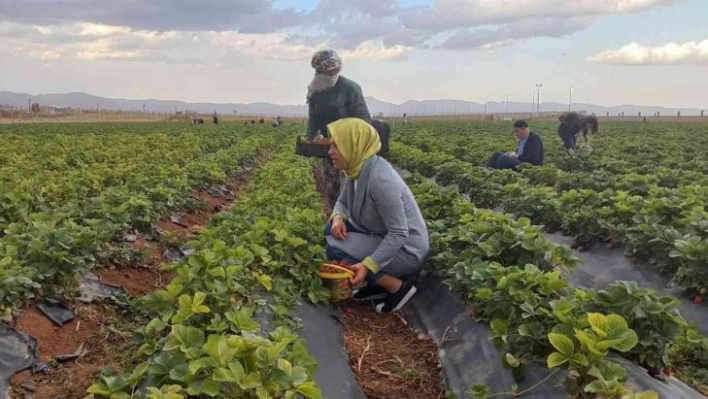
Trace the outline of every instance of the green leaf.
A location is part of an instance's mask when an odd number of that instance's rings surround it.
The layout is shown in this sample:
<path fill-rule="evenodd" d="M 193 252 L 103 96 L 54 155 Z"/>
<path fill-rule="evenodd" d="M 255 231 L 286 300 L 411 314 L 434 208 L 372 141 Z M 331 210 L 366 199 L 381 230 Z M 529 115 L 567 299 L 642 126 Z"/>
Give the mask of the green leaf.
<path fill-rule="evenodd" d="M 505 357 L 507 364 L 513 368 L 518 368 L 521 364 L 519 360 L 514 357 L 511 353 L 506 353 Z"/>
<path fill-rule="evenodd" d="M 218 266 L 220 267 L 216 267 L 208 269 L 207 272 L 210 276 L 215 277 L 225 278 L 226 276 L 226 270 L 224 267 Z"/>
<path fill-rule="evenodd" d="M 302 384 L 306 382 L 308 378 L 308 374 L 306 369 L 304 367 L 298 366 L 293 367 L 293 368 L 291 376 L 292 384 L 297 385 Z"/>
<path fill-rule="evenodd" d="M 529 324 L 521 324 L 518 328 L 518 333 L 523 336 L 538 338 L 542 337 L 544 332 L 544 328 L 543 324 L 536 322 Z"/>
<path fill-rule="evenodd" d="M 189 362 L 188 367 L 190 373 L 196 375 L 201 369 L 206 368 L 211 368 L 218 367 L 219 365 L 218 361 L 211 357 L 204 357 Z"/>
<path fill-rule="evenodd" d="M 587 357 L 583 354 L 581 353 L 577 353 L 573 355 L 573 356 L 570 360 L 575 363 L 585 366 L 589 366 L 589 361 Z"/>
<path fill-rule="evenodd" d="M 216 397 L 220 395 L 220 385 L 218 382 L 211 380 L 207 380 L 202 383 L 201 386 L 198 386 L 200 393 L 205 394 L 212 397 Z M 196 385 L 192 382 L 191 387 L 193 387 Z"/>
<path fill-rule="evenodd" d="M 272 397 L 266 388 L 262 386 L 256 388 L 256 394 L 258 398 L 259 399 L 271 399 Z"/>
<path fill-rule="evenodd" d="M 226 312 L 225 316 L 239 331 L 236 332 L 247 331 L 257 331 L 260 327 L 259 323 L 255 321 L 252 317 L 255 311 L 255 309 L 251 307 L 244 306 L 239 308 L 238 312 Z"/>
<path fill-rule="evenodd" d="M 575 335 L 578 340 L 585 349 L 594 355 L 599 356 L 604 356 L 606 353 L 606 351 L 601 351 L 598 349 L 596 344 L 597 342 L 596 338 L 593 333 L 589 333 L 579 329 L 575 329 Z"/>
<path fill-rule="evenodd" d="M 564 335 L 555 333 L 549 333 L 548 338 L 552 346 L 567 358 L 572 358 L 575 349 L 573 341 L 568 337 Z"/>
<path fill-rule="evenodd" d="M 145 328 L 146 334 L 151 335 L 151 334 L 161 332 L 166 326 L 166 324 L 159 318 L 153 318 L 146 326 Z"/>
<path fill-rule="evenodd" d="M 269 275 L 261 274 L 262 275 L 258 275 L 258 280 L 259 282 L 263 287 L 266 291 L 270 292 L 273 288 L 272 279 Z"/>
<path fill-rule="evenodd" d="M 297 237 L 287 237 L 286 240 L 287 244 L 295 248 L 305 245 L 309 242 L 301 238 Z"/>
<path fill-rule="evenodd" d="M 191 348 L 199 348 L 203 345 L 205 337 L 204 332 L 199 329 L 179 324 L 172 326 L 172 331 L 169 338 L 165 344 L 164 349 L 169 351 L 178 348 L 184 352 Z"/>
<path fill-rule="evenodd" d="M 262 380 L 261 375 L 257 372 L 253 372 L 243 377 L 239 382 L 240 387 L 245 390 L 252 389 L 262 386 Z"/>
<path fill-rule="evenodd" d="M 606 316 L 600 313 L 590 313 L 587 315 L 588 321 L 592 329 L 598 336 L 602 337 L 606 337 L 608 333 L 609 327 L 609 322 Z"/>
<path fill-rule="evenodd" d="M 548 356 L 547 361 L 547 365 L 549 369 L 555 368 L 556 367 L 565 363 L 569 360 L 566 356 L 559 352 L 553 352 Z"/>
<path fill-rule="evenodd" d="M 278 366 L 279 369 L 285 372 L 285 374 L 289 377 L 291 377 L 293 372 L 293 367 L 291 363 L 287 360 L 283 358 L 279 358 L 277 362 Z"/>
<path fill-rule="evenodd" d="M 226 338 L 220 335 L 210 335 L 207 339 L 207 341 L 202 348 L 206 354 L 207 354 L 217 361 L 218 365 L 225 366 L 230 362 L 236 353 L 236 349 L 232 348 Z"/>
<path fill-rule="evenodd" d="M 609 388 L 605 382 L 601 380 L 594 380 L 585 386 L 584 391 L 586 392 L 600 394 L 598 393 L 603 393 L 608 392 Z"/>
<path fill-rule="evenodd" d="M 134 384 L 140 381 L 140 379 L 144 376 L 148 369 L 150 365 L 150 363 L 148 362 L 144 362 L 136 366 L 128 379 Z"/>
<path fill-rule="evenodd" d="M 638 335 L 632 330 L 628 330 L 622 331 L 615 331 L 604 340 L 599 341 L 596 343 L 598 350 L 607 350 L 611 348 L 623 352 L 629 352 L 638 342 Z"/>
<path fill-rule="evenodd" d="M 242 380 L 245 375 L 245 371 L 243 367 L 240 362 L 230 362 L 227 368 L 219 368 L 214 371 L 213 377 L 212 377 L 214 381 L 223 382 L 234 383 L 238 383 Z"/>
<path fill-rule="evenodd" d="M 507 332 L 507 324 L 503 321 L 499 319 L 493 319 L 490 324 L 491 328 L 496 334 L 501 335 L 505 335 Z"/>
<path fill-rule="evenodd" d="M 88 393 L 106 396 L 110 396 L 111 392 L 105 384 L 101 382 L 96 382 L 98 383 L 93 383 L 87 390 Z"/>
<path fill-rule="evenodd" d="M 588 371 L 588 375 L 595 377 L 604 381 L 612 383 L 615 382 L 619 383 L 623 382 L 627 380 L 627 373 L 625 368 L 619 364 L 609 361 L 603 361 L 597 366 L 592 368 Z"/>
<path fill-rule="evenodd" d="M 623 395 L 621 399 L 659 399 L 659 396 L 657 392 L 653 391 L 643 391 L 643 392 L 627 394 L 628 395 Z"/>
<path fill-rule="evenodd" d="M 307 399 L 322 399 L 322 395 L 320 391 L 316 386 L 314 382 L 308 382 L 296 386 L 296 390 Z"/>
<path fill-rule="evenodd" d="M 606 316 L 599 313 L 590 313 L 587 317 L 593 331 L 602 338 L 596 341 L 596 348 L 601 351 L 606 351 L 611 348 L 623 352 L 627 352 L 637 345 L 638 341 L 638 337 L 636 333 L 628 327 L 627 321 L 621 316 L 614 314 Z"/>

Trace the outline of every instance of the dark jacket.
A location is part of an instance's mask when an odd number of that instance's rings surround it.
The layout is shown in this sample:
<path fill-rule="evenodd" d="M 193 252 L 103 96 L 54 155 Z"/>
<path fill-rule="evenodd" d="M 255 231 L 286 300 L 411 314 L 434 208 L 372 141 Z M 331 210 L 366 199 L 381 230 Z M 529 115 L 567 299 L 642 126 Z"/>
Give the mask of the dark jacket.
<path fill-rule="evenodd" d="M 522 155 L 518 158 L 520 162 L 526 162 L 536 166 L 542 165 L 544 158 L 544 149 L 542 141 L 540 136 L 535 132 L 531 132 L 523 148 Z"/>
<path fill-rule="evenodd" d="M 316 93 L 309 99 L 309 120 L 307 130 L 307 135 L 311 140 L 318 132 L 324 136 L 328 136 L 327 125 L 340 119 L 348 117 L 357 117 L 371 123 L 371 116 L 363 96 L 360 86 L 356 83 L 340 75 L 336 84 L 330 89 Z"/>
<path fill-rule="evenodd" d="M 377 131 L 379 135 L 381 143 L 381 149 L 377 155 L 381 157 L 386 158 L 389 151 L 389 142 L 391 131 L 390 126 L 386 122 L 376 119 L 371 120 L 371 124 Z"/>
<path fill-rule="evenodd" d="M 576 123 L 562 122 L 559 126 L 558 130 L 558 134 L 563 141 L 565 149 L 574 149 L 576 142 L 578 133 L 580 132 L 582 127 L 580 123 Z"/>

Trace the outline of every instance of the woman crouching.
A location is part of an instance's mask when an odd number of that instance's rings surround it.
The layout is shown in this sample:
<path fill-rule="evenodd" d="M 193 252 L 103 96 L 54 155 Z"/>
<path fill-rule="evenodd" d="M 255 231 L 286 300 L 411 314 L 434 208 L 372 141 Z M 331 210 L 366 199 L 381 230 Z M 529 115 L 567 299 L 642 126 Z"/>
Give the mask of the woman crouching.
<path fill-rule="evenodd" d="M 366 281 L 367 285 L 353 294 L 354 300 L 376 300 L 376 310 L 380 313 L 387 313 L 399 310 L 417 291 L 412 279 L 419 274 L 429 250 L 429 242 L 427 228 L 411 191 L 393 167 L 384 159 L 376 155 L 382 147 L 378 133 L 369 123 L 357 118 L 345 118 L 327 125 L 331 141 L 329 153 L 335 168 L 344 172 L 346 179 L 330 220 L 325 230 L 328 257 L 333 260 L 345 260 L 351 263 L 355 276 L 351 278 L 351 284 L 356 285 Z"/>

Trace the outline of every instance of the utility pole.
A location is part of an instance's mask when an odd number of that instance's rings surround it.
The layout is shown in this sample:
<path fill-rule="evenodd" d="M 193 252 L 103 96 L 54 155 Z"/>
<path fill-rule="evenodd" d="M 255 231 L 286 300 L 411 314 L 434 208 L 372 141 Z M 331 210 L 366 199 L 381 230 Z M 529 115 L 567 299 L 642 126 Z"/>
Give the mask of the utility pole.
<path fill-rule="evenodd" d="M 540 101 L 541 89 L 543 85 L 544 84 L 537 84 L 536 86 L 538 90 L 538 98 L 536 106 L 537 106 L 537 115 L 540 115 Z"/>
<path fill-rule="evenodd" d="M 574 85 L 571 85 L 569 91 L 569 97 L 568 112 L 571 112 L 572 108 L 572 100 Z"/>
<path fill-rule="evenodd" d="M 487 96 L 485 100 L 485 114 L 489 113 L 488 112 L 488 106 L 489 96 Z"/>
<path fill-rule="evenodd" d="M 508 110 L 510 94 L 507 94 L 506 97 L 506 101 L 505 112 L 507 118 L 508 116 Z"/>
<path fill-rule="evenodd" d="M 28 99 L 28 113 L 31 113 L 31 99 Z"/>

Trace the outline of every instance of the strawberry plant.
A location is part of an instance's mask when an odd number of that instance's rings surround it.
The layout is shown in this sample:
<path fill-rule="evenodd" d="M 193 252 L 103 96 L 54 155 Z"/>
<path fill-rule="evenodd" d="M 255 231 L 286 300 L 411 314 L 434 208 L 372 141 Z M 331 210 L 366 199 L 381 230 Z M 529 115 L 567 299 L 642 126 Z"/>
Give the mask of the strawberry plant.
<path fill-rule="evenodd" d="M 321 394 L 313 379 L 316 363 L 306 350 L 303 340 L 291 332 L 289 327 L 296 324 L 291 315 L 297 300 L 303 297 L 315 302 L 329 300 L 330 294 L 315 273 L 324 259 L 324 249 L 320 243 L 323 220 L 319 196 L 311 172 L 311 162 L 292 155 L 279 155 L 257 169 L 249 189 L 229 211 L 215 215 L 196 240 L 189 242 L 195 251 L 172 266 L 176 276 L 166 287 L 141 299 L 137 306 L 152 319 L 136 331 L 135 340 L 140 346 L 136 355 L 142 363 L 140 367 L 111 378 L 122 378 L 129 383 L 120 385 L 118 391 L 131 397 L 136 396 L 130 376 L 139 374 L 138 381 L 157 397 L 171 395 L 236 398 L 284 397 L 320 398 Z M 100 380 L 89 389 L 89 393 L 108 397 L 105 382 Z M 257 319 L 268 314 L 268 329 Z"/>
<path fill-rule="evenodd" d="M 625 245 L 628 256 L 655 265 L 659 272 L 673 273 L 675 281 L 690 289 L 705 289 L 706 281 L 691 281 L 687 276 L 704 275 L 705 264 L 701 234 L 693 233 L 688 221 L 694 208 L 703 206 L 708 194 L 700 183 L 707 181 L 705 173 L 708 163 L 686 156 L 693 151 L 696 139 L 694 127 L 682 126 L 677 142 L 662 138 L 661 132 L 644 125 L 650 132 L 641 132 L 667 144 L 661 153 L 635 140 L 616 139 L 618 147 L 604 147 L 605 143 L 615 138 L 604 137 L 597 143 L 602 152 L 596 151 L 589 157 L 569 157 L 552 148 L 547 151 L 547 162 L 541 167 L 522 166 L 519 173 L 489 169 L 483 166 L 492 151 L 513 147 L 512 136 L 500 136 L 499 128 L 485 123 L 466 127 L 449 123 L 438 123 L 434 125 L 424 125 L 402 132 L 391 153 L 392 160 L 414 172 L 422 173 L 445 185 L 454 185 L 478 207 L 493 208 L 500 206 L 517 217 L 526 217 L 555 231 L 559 228 L 576 238 L 575 247 L 584 249 L 609 240 L 610 246 Z M 703 220 L 706 216 L 693 216 L 695 221 Z"/>
<path fill-rule="evenodd" d="M 69 125 L 59 124 L 3 125 L 0 129 L 6 160 L 0 167 L 0 250 L 6 266 L 0 272 L 13 276 L 0 281 L 0 311 L 42 292 L 71 293 L 76 276 L 105 261 L 112 245 L 106 242 L 119 238 L 127 231 L 153 232 L 153 222 L 175 210 L 190 204 L 191 191 L 223 182 L 241 164 L 265 148 L 276 145 L 278 135 L 285 135 L 284 131 L 247 138 L 245 131 L 235 133 L 226 127 L 211 127 L 198 131 L 182 124 L 110 124 L 90 123 Z M 108 255 L 121 262 L 121 256 Z"/>

